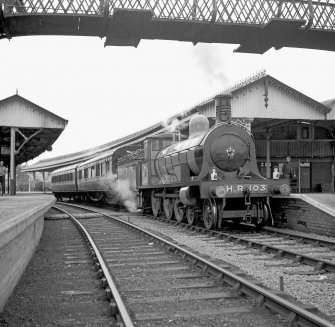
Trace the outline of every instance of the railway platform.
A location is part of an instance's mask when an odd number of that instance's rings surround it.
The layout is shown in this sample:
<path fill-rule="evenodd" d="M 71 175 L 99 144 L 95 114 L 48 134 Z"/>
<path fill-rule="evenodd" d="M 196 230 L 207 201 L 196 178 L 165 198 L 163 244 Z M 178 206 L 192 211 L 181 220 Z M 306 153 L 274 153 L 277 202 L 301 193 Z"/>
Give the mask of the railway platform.
<path fill-rule="evenodd" d="M 292 194 L 287 197 L 283 197 L 273 198 L 271 201 L 272 212 L 276 221 L 279 221 L 282 226 L 285 227 L 300 231 L 335 237 L 335 194 L 325 193 L 308 193 L 306 194 Z"/>
<path fill-rule="evenodd" d="M 335 194 L 327 193 L 311 193 L 307 194 L 293 194 L 291 195 L 292 197 L 301 199 L 306 202 L 334 217 L 335 219 Z"/>
<path fill-rule="evenodd" d="M 27 193 L 14 196 L 0 196 L 0 311 L 2 310 L 7 300 L 24 271 L 40 239 L 43 230 L 44 220 L 44 215 L 55 202 L 54 196 L 50 194 Z"/>

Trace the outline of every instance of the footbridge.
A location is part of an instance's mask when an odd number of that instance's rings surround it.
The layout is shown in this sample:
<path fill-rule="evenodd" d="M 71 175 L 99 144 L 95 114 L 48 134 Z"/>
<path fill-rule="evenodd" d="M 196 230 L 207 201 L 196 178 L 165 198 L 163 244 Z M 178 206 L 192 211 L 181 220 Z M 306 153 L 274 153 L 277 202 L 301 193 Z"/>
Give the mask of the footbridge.
<path fill-rule="evenodd" d="M 235 51 L 253 53 L 263 53 L 273 47 L 277 49 L 284 47 L 306 48 L 335 51 L 335 0 L 0 0 L 0 38 L 11 38 L 20 36 L 39 35 L 54 35 L 97 36 L 105 39 L 105 46 L 132 46 L 137 47 L 141 39 L 153 39 L 187 41 L 195 44 L 199 42 L 241 44 Z"/>

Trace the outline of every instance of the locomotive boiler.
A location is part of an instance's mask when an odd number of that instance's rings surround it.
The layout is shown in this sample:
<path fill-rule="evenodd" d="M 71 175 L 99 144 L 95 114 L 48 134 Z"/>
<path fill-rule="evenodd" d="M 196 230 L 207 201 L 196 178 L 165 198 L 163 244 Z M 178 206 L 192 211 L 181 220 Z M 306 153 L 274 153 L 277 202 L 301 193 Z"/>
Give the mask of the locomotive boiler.
<path fill-rule="evenodd" d="M 262 177 L 257 166 L 255 144 L 253 136 L 247 128 L 231 120 L 231 95 L 223 95 L 215 98 L 216 116 L 215 125 L 210 128 L 208 119 L 201 115 L 194 116 L 189 123 L 189 137 L 176 142 L 171 134 L 163 134 L 148 138 L 144 142 L 144 158 L 138 164 L 141 176 L 138 180 L 138 186 L 140 197 L 140 206 L 144 209 L 150 208 L 155 216 L 163 213 L 167 219 L 172 219 L 174 215 L 177 221 L 187 220 L 190 225 L 201 219 L 208 230 L 221 226 L 223 220 L 231 220 L 239 223 L 243 221 L 254 224 L 259 227 L 272 222 L 271 211 L 267 199 L 275 194 L 288 195 L 290 191 L 287 180 L 272 180 Z"/>

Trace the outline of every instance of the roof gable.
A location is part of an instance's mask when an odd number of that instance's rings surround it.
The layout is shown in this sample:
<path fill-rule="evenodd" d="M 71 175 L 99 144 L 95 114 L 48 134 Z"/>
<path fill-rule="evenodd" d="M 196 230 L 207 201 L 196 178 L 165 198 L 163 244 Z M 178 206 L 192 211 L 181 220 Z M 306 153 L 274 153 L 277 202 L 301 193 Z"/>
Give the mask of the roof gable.
<path fill-rule="evenodd" d="M 330 99 L 322 102 L 322 104 L 328 107 L 329 109 L 330 107 L 330 111 L 327 116 L 327 119 L 331 120 L 335 120 L 335 98 L 331 99 Z"/>
<path fill-rule="evenodd" d="M 1 117 L 0 126 L 24 127 L 27 128 L 59 128 L 64 129 L 68 121 L 39 106 L 28 100 L 16 94 L 0 101 L 0 111 Z"/>
<path fill-rule="evenodd" d="M 328 107 L 321 103 L 307 96 L 267 74 L 263 71 L 250 77 L 245 80 L 223 90 L 212 97 L 184 112 L 183 116 L 197 111 L 209 117 L 215 116 L 215 96 L 225 94 L 232 94 L 232 116 L 242 118 L 264 118 L 287 119 L 299 119 L 324 120 L 330 111 Z"/>

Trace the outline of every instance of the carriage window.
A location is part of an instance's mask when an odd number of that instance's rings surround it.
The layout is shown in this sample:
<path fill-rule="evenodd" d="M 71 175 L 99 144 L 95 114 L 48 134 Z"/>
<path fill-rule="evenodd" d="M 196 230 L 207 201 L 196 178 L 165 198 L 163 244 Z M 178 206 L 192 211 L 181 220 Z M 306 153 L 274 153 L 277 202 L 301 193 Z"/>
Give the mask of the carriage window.
<path fill-rule="evenodd" d="M 100 176 L 100 164 L 97 164 L 96 167 L 96 176 Z"/>
<path fill-rule="evenodd" d="M 79 172 L 78 170 L 79 179 L 82 179 L 82 170 L 80 170 Z"/>
<path fill-rule="evenodd" d="M 90 170 L 90 177 L 95 177 L 95 168 L 93 165 Z"/>

